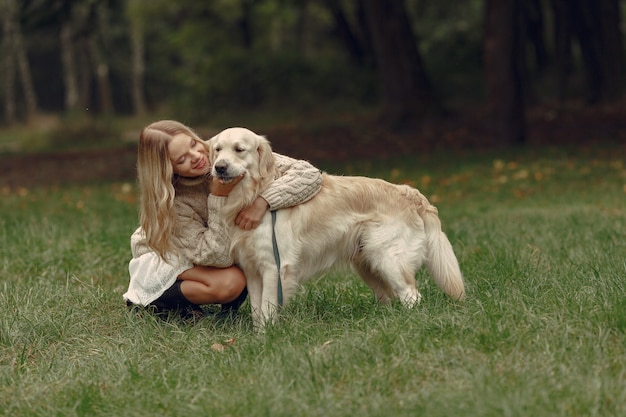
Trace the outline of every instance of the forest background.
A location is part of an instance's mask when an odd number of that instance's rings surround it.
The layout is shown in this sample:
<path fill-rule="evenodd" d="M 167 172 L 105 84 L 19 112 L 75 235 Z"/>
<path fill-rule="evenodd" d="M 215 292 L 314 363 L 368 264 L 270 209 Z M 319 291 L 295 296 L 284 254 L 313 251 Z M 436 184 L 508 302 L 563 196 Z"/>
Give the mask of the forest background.
<path fill-rule="evenodd" d="M 0 0 L 1 43 L 0 90 L 0 407 L 0 416 L 177 416 L 181 415 L 314 416 L 626 416 L 626 260 L 626 164 L 626 102 L 624 98 L 624 0 L 301 0 L 81 0 Z M 463 271 L 468 296 L 464 304 L 449 301 L 421 270 L 415 280 L 425 299 L 417 309 L 378 305 L 365 285 L 350 273 L 334 272 L 305 286 L 277 324 L 261 336 L 251 331 L 249 302 L 236 323 L 165 321 L 126 309 L 122 296 L 128 287 L 129 236 L 137 225 L 136 144 L 141 127 L 165 116 L 190 124 L 204 137 L 231 125 L 243 125 L 268 136 L 277 152 L 307 159 L 327 172 L 371 176 L 416 186 L 435 204 Z"/>
<path fill-rule="evenodd" d="M 54 179 L 71 181 L 102 175 L 116 179 L 134 176 L 134 147 L 138 131 L 147 122 L 163 117 L 182 120 L 206 136 L 231 125 L 244 125 L 268 136 L 277 151 L 316 162 L 350 158 L 366 159 L 438 149 L 457 149 L 546 144 L 571 145 L 609 141 L 623 142 L 626 135 L 623 90 L 625 74 L 623 14 L 626 4 L 623 0 L 470 0 L 462 2 L 417 0 L 398 1 L 376 0 L 333 1 L 281 0 L 148 1 L 144 0 L 2 0 L 2 41 L 0 149 L 5 170 L 0 183 L 11 186 L 36 184 Z M 66 165 L 67 151 L 98 148 L 97 153 L 81 153 L 87 171 L 54 172 Z M 39 158 L 40 173 L 24 176 L 19 170 L 25 159 Z M 54 155 L 32 153 L 55 150 Z"/>

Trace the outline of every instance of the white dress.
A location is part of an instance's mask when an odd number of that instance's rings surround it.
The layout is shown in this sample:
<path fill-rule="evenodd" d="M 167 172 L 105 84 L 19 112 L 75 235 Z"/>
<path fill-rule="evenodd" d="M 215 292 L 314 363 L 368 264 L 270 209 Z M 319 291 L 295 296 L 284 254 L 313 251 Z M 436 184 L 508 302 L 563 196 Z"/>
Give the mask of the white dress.
<path fill-rule="evenodd" d="M 169 288 L 173 285 L 179 275 L 186 270 L 194 266 L 192 262 L 181 257 L 168 257 L 167 262 L 147 246 L 145 236 L 142 229 L 138 228 L 131 237 L 131 246 L 132 258 L 129 263 L 130 284 L 127 291 L 123 296 L 124 300 L 129 301 L 134 304 L 139 305 L 146 306 L 157 299 Z"/>

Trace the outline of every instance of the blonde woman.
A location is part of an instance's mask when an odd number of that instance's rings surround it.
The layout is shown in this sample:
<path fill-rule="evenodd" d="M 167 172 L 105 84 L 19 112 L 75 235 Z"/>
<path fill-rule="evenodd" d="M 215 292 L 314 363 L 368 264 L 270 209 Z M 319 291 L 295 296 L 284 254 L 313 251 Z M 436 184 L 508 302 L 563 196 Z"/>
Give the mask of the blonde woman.
<path fill-rule="evenodd" d="M 128 290 L 123 296 L 128 305 L 153 306 L 158 313 L 180 312 L 185 316 L 196 316 L 202 313 L 201 304 L 222 304 L 222 312 L 234 315 L 246 296 L 245 277 L 240 269 L 234 265 L 229 251 L 230 239 L 217 215 L 228 194 L 240 178 L 226 185 L 209 175 L 211 170 L 207 145 L 192 129 L 177 121 L 164 120 L 150 124 L 143 129 L 139 137 L 137 170 L 140 193 L 140 226 L 131 237 L 132 258 L 129 264 L 130 281 Z M 307 162 L 275 154 L 277 166 L 281 174 L 251 206 L 241 211 L 235 221 L 238 227 L 249 230 L 256 227 L 267 210 L 279 209 L 303 203 L 313 197 L 320 190 L 322 181 L 320 171 Z"/>

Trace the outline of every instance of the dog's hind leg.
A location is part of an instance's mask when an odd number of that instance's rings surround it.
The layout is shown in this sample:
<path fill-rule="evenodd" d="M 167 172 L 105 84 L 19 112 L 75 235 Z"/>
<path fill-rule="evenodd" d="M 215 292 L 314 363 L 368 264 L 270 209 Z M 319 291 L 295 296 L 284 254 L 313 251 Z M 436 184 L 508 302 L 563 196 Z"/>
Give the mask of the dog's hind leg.
<path fill-rule="evenodd" d="M 378 222 L 372 227 L 364 228 L 359 240 L 359 250 L 352 260 L 352 264 L 380 301 L 387 302 L 392 299 L 398 299 L 406 306 L 410 307 L 421 301 L 421 296 L 415 285 L 415 273 L 423 260 L 419 246 L 411 245 L 414 236 L 402 223 L 396 223 L 384 222 Z"/>
<path fill-rule="evenodd" d="M 352 262 L 353 269 L 358 273 L 361 278 L 369 287 L 373 292 L 376 299 L 379 303 L 387 304 L 391 302 L 391 298 L 389 294 L 389 289 L 379 275 L 372 271 L 367 263 L 363 262 Z"/>
<path fill-rule="evenodd" d="M 352 263 L 353 268 L 357 271 L 363 280 L 372 290 L 377 300 L 383 303 L 390 303 L 392 299 L 397 299 L 401 301 L 403 305 L 410 307 L 420 302 L 421 296 L 415 285 L 414 273 L 409 272 L 410 268 L 405 265 L 403 269 L 401 262 L 377 262 L 376 266 L 364 261 Z"/>
<path fill-rule="evenodd" d="M 399 300 L 405 307 L 412 307 L 421 301 L 421 295 L 417 289 L 415 283 L 415 274 L 407 271 L 401 271 L 399 270 L 394 272 L 386 271 L 382 273 L 383 277 L 389 284 L 394 295 L 394 298 Z"/>

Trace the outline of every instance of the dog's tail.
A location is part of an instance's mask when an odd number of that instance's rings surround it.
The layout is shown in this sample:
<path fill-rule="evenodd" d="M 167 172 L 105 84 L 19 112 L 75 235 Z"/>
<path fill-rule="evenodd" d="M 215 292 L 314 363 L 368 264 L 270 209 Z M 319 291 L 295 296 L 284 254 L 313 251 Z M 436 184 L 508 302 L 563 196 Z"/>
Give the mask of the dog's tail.
<path fill-rule="evenodd" d="M 426 262 L 427 266 L 430 271 L 435 282 L 447 295 L 456 300 L 463 300 L 465 297 L 465 292 L 463 278 L 459 265 L 451 244 L 449 240 L 442 230 L 437 208 L 431 205 L 426 198 L 420 192 L 421 202 L 420 213 L 423 218 L 428 250 L 428 256 Z"/>

